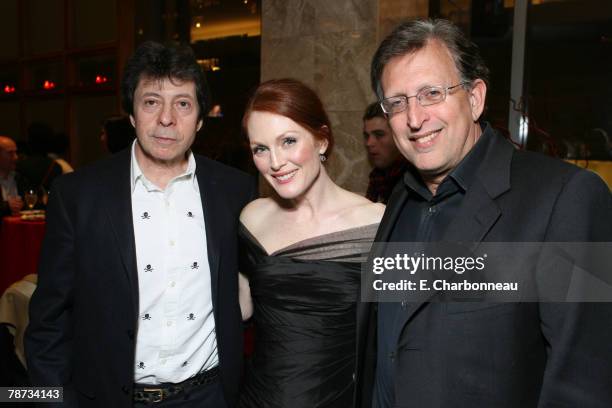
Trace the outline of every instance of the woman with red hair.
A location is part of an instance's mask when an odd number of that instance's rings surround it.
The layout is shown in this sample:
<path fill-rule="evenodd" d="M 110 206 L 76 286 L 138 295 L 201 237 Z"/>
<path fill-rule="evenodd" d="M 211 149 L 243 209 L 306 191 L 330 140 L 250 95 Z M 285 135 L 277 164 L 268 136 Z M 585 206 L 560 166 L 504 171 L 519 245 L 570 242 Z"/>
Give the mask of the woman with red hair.
<path fill-rule="evenodd" d="M 347 407 L 352 405 L 355 350 L 356 303 L 359 299 L 360 263 L 365 260 L 385 208 L 334 184 L 324 167 L 334 146 L 331 125 L 320 100 L 314 91 L 298 81 L 289 78 L 264 82 L 255 91 L 248 104 L 243 120 L 255 165 L 262 176 L 273 189 L 273 195 L 251 202 L 241 213 L 241 239 L 243 246 L 241 261 L 241 303 L 244 319 L 253 315 L 255 327 L 255 349 L 246 374 L 240 405 L 248 408 L 259 407 Z"/>

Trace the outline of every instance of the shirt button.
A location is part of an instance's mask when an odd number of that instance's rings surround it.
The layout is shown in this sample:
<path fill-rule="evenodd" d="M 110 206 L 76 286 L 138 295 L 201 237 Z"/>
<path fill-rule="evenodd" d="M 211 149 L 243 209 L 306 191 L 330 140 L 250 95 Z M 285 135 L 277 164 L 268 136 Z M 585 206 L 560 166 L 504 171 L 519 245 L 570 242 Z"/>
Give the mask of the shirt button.
<path fill-rule="evenodd" d="M 390 360 L 393 362 L 395 358 L 395 352 L 390 352 L 389 355 Z"/>
<path fill-rule="evenodd" d="M 167 208 L 170 207 L 170 202 L 166 200 L 165 203 L 165 205 Z"/>
<path fill-rule="evenodd" d="M 165 359 L 163 359 L 159 362 L 163 365 L 165 365 L 167 360 Z"/>
<path fill-rule="evenodd" d="M 167 321 L 167 325 L 168 327 L 172 326 L 173 322 L 171 321 Z"/>
<path fill-rule="evenodd" d="M 436 207 L 432 206 L 433 207 L 429 207 L 428 210 L 429 213 L 432 214 L 436 212 Z"/>
<path fill-rule="evenodd" d="M 169 243 L 169 245 L 173 247 L 175 245 L 175 241 L 174 240 L 170 240 Z"/>
<path fill-rule="evenodd" d="M 401 307 L 402 309 L 406 309 L 407 305 L 407 302 L 406 301 L 402 301 L 401 303 Z"/>
<path fill-rule="evenodd" d="M 174 287 L 176 286 L 176 282 L 175 281 L 171 281 L 169 284 L 170 287 Z"/>

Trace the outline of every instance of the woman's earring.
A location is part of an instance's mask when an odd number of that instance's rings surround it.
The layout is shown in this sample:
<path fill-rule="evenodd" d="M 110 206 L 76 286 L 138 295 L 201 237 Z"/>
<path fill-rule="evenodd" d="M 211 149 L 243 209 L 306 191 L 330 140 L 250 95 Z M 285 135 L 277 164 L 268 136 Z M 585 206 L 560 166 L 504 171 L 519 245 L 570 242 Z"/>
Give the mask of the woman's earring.
<path fill-rule="evenodd" d="M 326 157 L 324 154 L 319 154 L 319 157 L 321 162 L 325 162 L 327 158 Z"/>

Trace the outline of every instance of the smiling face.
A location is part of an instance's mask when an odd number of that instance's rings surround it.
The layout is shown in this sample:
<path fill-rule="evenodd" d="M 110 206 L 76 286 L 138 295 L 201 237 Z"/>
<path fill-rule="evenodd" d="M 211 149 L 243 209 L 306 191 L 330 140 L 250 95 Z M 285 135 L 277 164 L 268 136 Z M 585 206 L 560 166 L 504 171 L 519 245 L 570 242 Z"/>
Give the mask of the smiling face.
<path fill-rule="evenodd" d="M 425 181 L 441 181 L 461 160 L 475 144 L 482 131 L 477 121 L 483 110 L 486 91 L 486 84 L 481 80 L 475 80 L 468 91 L 460 86 L 449 91 L 445 100 L 437 104 L 424 107 L 420 106 L 415 98 L 410 98 L 407 109 L 403 112 L 393 114 L 389 120 L 398 149 L 418 170 Z M 425 47 L 415 52 L 391 59 L 383 71 L 381 82 L 385 98 L 400 95 L 414 96 L 423 88 L 431 86 L 454 86 L 462 81 L 447 47 L 436 41 L 430 41 Z"/>
<path fill-rule="evenodd" d="M 196 133 L 202 125 L 202 121 L 198 119 L 199 110 L 194 82 L 173 80 L 167 78 L 161 79 L 141 78 L 134 93 L 134 113 L 130 119 L 135 128 L 138 141 L 136 148 L 136 154 L 139 164 L 144 167 L 148 165 L 160 165 L 170 167 L 179 167 L 186 163 L 186 154 L 194 140 Z"/>
<path fill-rule="evenodd" d="M 368 159 L 373 166 L 379 169 L 387 169 L 397 160 L 400 154 L 394 142 L 392 132 L 385 118 L 379 117 L 375 117 L 364 120 L 363 134 L 364 138 L 364 142 L 368 155 Z"/>
<path fill-rule="evenodd" d="M 247 132 L 255 166 L 281 198 L 288 199 L 299 198 L 308 192 L 319 176 L 322 167 L 319 155 L 325 153 L 328 143 L 324 140 L 318 140 L 307 130 L 292 120 L 284 116 L 267 112 L 255 111 L 250 114 L 247 124 Z"/>

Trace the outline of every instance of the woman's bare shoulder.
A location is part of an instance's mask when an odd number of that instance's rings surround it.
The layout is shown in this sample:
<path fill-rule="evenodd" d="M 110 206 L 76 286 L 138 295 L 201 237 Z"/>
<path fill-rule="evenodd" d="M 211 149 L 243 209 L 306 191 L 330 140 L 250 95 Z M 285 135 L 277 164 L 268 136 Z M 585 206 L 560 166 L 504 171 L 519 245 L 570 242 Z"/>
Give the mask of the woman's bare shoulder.
<path fill-rule="evenodd" d="M 258 229 L 262 225 L 266 223 L 272 213 L 278 208 L 278 204 L 271 198 L 260 198 L 251 202 L 244 207 L 240 215 L 240 222 L 248 229 L 253 232 Z"/>
<path fill-rule="evenodd" d="M 385 206 L 380 203 L 374 203 L 362 196 L 353 193 L 348 197 L 348 202 L 346 214 L 347 218 L 349 218 L 351 223 L 358 226 L 379 223 L 385 211 Z"/>

